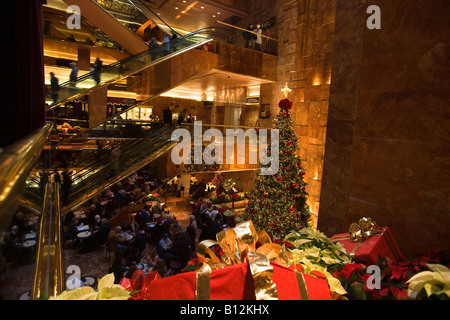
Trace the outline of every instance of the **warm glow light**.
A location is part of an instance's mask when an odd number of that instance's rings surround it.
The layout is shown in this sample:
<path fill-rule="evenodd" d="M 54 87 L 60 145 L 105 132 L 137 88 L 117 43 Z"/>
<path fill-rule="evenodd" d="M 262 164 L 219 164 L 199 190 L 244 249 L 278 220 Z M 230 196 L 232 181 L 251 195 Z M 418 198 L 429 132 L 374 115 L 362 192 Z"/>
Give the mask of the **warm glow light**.
<path fill-rule="evenodd" d="M 314 84 L 312 85 L 317 86 L 321 84 L 320 77 L 318 75 L 314 78 L 313 83 Z"/>
<path fill-rule="evenodd" d="M 249 97 L 253 97 L 260 96 L 260 87 L 259 85 L 257 86 L 249 86 L 248 89 L 247 96 Z"/>
<path fill-rule="evenodd" d="M 122 98 L 131 99 L 136 99 L 137 95 L 135 92 L 124 91 L 118 90 L 108 90 L 107 92 L 107 96 L 110 97 Z"/>
<path fill-rule="evenodd" d="M 194 2 L 187 7 L 182 13 L 186 13 L 194 7 L 198 2 L 199 1 L 196 1 Z"/>
<path fill-rule="evenodd" d="M 288 94 L 293 90 L 288 87 L 288 83 L 286 82 L 285 86 L 282 90 L 281 88 L 281 91 L 284 95 L 286 99 L 288 98 Z"/>
<path fill-rule="evenodd" d="M 206 96 L 206 100 L 202 92 L 196 92 L 184 90 L 177 89 L 173 89 L 171 90 L 160 95 L 160 96 L 177 98 L 188 99 L 199 101 L 213 101 L 213 93 L 205 92 Z"/>

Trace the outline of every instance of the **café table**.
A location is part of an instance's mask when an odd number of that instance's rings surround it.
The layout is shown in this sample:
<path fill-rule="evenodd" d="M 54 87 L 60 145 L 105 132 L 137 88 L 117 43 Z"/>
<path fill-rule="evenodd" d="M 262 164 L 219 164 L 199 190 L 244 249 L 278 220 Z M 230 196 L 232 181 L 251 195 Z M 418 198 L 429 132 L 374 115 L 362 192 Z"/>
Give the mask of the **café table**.
<path fill-rule="evenodd" d="M 161 214 L 156 213 L 154 214 L 153 215 L 153 219 L 157 219 L 156 220 L 160 218 L 161 218 Z"/>
<path fill-rule="evenodd" d="M 27 240 L 23 242 L 22 245 L 23 248 L 31 248 L 35 246 L 36 244 L 36 240 Z"/>
<path fill-rule="evenodd" d="M 84 279 L 83 283 L 84 283 L 85 286 L 94 287 L 96 283 L 96 279 L 92 276 L 85 276 L 81 277 L 82 281 Z"/>
<path fill-rule="evenodd" d="M 86 239 L 92 236 L 92 232 L 90 231 L 82 231 L 78 233 L 77 236 L 79 238 L 83 240 L 84 239 Z"/>
<path fill-rule="evenodd" d="M 82 231 L 88 231 L 90 229 L 89 225 L 81 225 L 77 227 L 77 230 L 81 232 Z"/>
<path fill-rule="evenodd" d="M 32 232 L 28 233 L 24 235 L 24 240 L 26 240 L 35 239 L 36 237 L 36 233 Z"/>

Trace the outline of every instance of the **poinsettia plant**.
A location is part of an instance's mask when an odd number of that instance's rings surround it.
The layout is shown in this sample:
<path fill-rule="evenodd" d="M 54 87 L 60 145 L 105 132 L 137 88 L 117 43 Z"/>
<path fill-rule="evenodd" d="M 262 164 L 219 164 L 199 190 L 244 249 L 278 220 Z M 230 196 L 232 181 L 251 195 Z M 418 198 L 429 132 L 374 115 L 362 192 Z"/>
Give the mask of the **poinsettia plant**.
<path fill-rule="evenodd" d="M 396 263 L 391 262 L 388 258 L 380 257 L 376 264 L 380 269 L 380 284 L 378 288 L 368 285 L 372 273 L 368 271 L 369 266 L 357 263 L 348 264 L 343 266 L 333 266 L 330 270 L 334 276 L 340 280 L 343 287 L 348 293 L 342 297 L 343 299 L 358 300 L 394 300 L 417 299 L 448 299 L 450 292 L 450 272 L 443 264 L 448 263 L 448 258 L 440 251 L 432 250 L 423 255 L 419 256 L 413 259 Z"/>

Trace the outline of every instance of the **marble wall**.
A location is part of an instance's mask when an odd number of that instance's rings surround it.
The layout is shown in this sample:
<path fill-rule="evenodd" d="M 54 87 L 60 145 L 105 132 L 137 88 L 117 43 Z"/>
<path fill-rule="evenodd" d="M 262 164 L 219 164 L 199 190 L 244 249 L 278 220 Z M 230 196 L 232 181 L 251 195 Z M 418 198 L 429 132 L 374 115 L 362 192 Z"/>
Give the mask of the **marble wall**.
<path fill-rule="evenodd" d="M 271 126 L 273 120 L 278 114 L 280 110 L 278 106 L 279 101 L 284 98 L 281 89 L 287 84 L 292 90 L 288 97 L 294 105 L 291 111 L 293 116 L 295 132 L 299 140 L 298 154 L 301 158 L 306 171 L 305 180 L 308 184 L 309 204 L 316 225 L 320 202 L 323 161 L 327 126 L 333 46 L 336 0 L 298 1 L 281 0 L 277 1 L 269 0 L 252 1 L 250 14 L 246 21 L 242 21 L 242 27 L 248 23 L 258 23 L 269 20 L 274 16 L 276 23 L 270 30 L 271 36 L 278 39 L 278 59 L 276 75 L 277 80 L 271 89 L 272 93 L 270 102 L 271 118 L 260 123 L 266 126 Z"/>
<path fill-rule="evenodd" d="M 319 229 L 329 235 L 339 232 L 346 232 L 351 223 L 363 217 L 371 217 L 381 225 L 389 225 L 407 258 L 433 248 L 450 251 L 450 183 L 448 179 L 450 171 L 450 83 L 447 79 L 450 57 L 450 4 L 447 0 L 425 1 L 391 1 L 337 0 L 331 89 L 326 141 L 325 160 L 320 205 Z M 381 10 L 381 29 L 368 30 L 366 20 L 370 15 L 366 12 L 368 5 L 378 5 Z"/>

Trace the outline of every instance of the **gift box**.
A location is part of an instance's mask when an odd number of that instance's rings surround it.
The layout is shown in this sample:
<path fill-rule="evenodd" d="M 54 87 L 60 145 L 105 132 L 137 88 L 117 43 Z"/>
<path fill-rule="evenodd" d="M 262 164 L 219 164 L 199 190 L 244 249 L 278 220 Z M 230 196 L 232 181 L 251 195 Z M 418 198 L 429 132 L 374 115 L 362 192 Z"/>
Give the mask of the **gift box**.
<path fill-rule="evenodd" d="M 125 280 L 120 284 L 130 291 L 138 290 L 142 293 L 134 294 L 134 299 L 159 300 L 331 300 L 330 288 L 326 276 L 320 273 L 306 274 L 298 271 L 295 265 L 289 264 L 288 254 L 280 244 L 272 243 L 268 234 L 263 231 L 256 231 L 251 221 L 238 224 L 235 228 L 229 228 L 217 234 L 217 241 L 207 240 L 201 242 L 198 246 L 196 263 L 191 265 L 194 271 L 184 272 L 170 277 L 162 278 L 155 272 L 150 273 L 146 278 L 141 271 L 136 271 L 131 281 Z"/>
<path fill-rule="evenodd" d="M 379 259 L 379 255 L 383 258 L 388 258 L 393 262 L 397 263 L 405 259 L 389 227 L 386 226 L 379 229 L 378 234 L 358 239 L 351 237 L 350 233 L 337 234 L 330 238 L 331 241 L 341 243 L 349 254 L 357 261 L 368 265 L 375 264 Z"/>
<path fill-rule="evenodd" d="M 188 272 L 165 278 L 155 278 L 149 283 L 147 288 L 148 292 L 146 299 L 151 300 L 254 300 L 258 299 L 299 300 L 331 300 L 330 290 L 326 280 L 309 274 L 301 273 L 285 267 L 272 263 L 270 264 L 273 269 L 273 281 L 274 287 L 269 290 L 269 295 L 266 290 L 266 295 L 257 297 L 260 293 L 255 285 L 255 279 L 253 276 L 248 263 L 241 263 L 235 265 L 229 266 L 209 272 Z M 265 285 L 271 285 L 269 282 Z"/>

